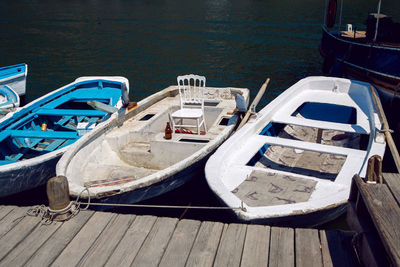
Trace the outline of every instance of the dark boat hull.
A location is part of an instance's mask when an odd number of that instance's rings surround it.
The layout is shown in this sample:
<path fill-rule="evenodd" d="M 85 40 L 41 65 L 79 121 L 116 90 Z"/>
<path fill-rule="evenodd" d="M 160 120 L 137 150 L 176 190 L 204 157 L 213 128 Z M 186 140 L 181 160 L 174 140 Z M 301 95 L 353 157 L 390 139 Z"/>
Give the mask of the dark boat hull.
<path fill-rule="evenodd" d="M 375 86 L 378 90 L 379 95 L 391 128 L 395 131 L 395 141 L 400 145 L 400 117 L 397 116 L 397 112 L 400 102 L 400 46 L 371 43 L 364 38 L 357 39 L 341 38 L 338 31 L 329 31 L 323 25 L 322 30 L 322 38 L 319 47 L 320 54 L 324 59 L 322 69 L 324 73 L 333 76 L 342 77 L 360 80 L 368 82 Z"/>

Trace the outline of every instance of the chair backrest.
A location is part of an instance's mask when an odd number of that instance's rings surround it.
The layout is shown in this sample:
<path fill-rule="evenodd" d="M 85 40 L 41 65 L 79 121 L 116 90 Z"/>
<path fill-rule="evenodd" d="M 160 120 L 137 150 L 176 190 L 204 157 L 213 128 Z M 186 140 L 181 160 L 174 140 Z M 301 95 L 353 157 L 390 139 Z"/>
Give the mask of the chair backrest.
<path fill-rule="evenodd" d="M 177 76 L 178 87 L 180 96 L 181 109 L 185 105 L 196 104 L 200 104 L 202 109 L 204 109 L 204 91 L 206 80 L 204 76 L 195 75 L 191 74 L 189 75 Z"/>

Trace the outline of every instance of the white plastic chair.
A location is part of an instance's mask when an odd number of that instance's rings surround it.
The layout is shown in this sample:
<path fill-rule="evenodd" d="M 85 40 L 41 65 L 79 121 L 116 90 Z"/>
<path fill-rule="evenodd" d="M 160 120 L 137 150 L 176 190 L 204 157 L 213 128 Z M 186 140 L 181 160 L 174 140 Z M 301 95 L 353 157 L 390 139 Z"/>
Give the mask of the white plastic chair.
<path fill-rule="evenodd" d="M 191 74 L 190 75 L 178 76 L 177 79 L 180 98 L 180 109 L 176 111 L 171 114 L 172 122 L 172 130 L 175 134 L 175 128 L 180 128 L 181 134 L 183 127 L 197 127 L 197 134 L 200 135 L 201 134 L 200 129 L 203 125 L 205 133 L 207 131 L 204 116 L 204 91 L 206 80 L 207 79 L 203 76 Z M 195 120 L 195 124 L 185 124 L 188 120 Z"/>

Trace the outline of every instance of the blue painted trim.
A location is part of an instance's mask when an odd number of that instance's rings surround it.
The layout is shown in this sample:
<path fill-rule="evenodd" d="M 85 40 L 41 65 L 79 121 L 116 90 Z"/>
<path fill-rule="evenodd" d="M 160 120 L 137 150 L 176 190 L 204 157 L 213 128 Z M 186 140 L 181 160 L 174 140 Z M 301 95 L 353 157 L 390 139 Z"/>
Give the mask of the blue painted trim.
<path fill-rule="evenodd" d="M 5 79 L 10 77 L 19 75 L 25 73 L 26 73 L 27 67 L 28 66 L 24 63 L 20 63 L 22 64 L 18 64 L 9 66 L 1 67 L 0 70 L 0 80 Z"/>
<path fill-rule="evenodd" d="M 86 116 L 97 117 L 101 117 L 107 114 L 107 113 L 97 110 L 85 110 L 65 109 L 48 109 L 42 108 L 44 109 L 40 109 L 35 113 L 38 115 L 45 116 L 43 115 L 50 116 Z"/>

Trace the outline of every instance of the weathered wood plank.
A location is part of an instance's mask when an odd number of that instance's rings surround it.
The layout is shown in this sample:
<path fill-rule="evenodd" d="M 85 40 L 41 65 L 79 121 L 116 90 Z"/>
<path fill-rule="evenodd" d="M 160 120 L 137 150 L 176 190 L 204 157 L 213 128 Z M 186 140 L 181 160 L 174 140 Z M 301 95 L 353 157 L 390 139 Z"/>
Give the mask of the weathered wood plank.
<path fill-rule="evenodd" d="M 353 199 L 348 202 L 346 218 L 347 223 L 350 228 L 351 229 L 356 232 L 352 241 L 352 245 L 361 261 L 371 266 L 385 266 L 389 264 L 386 261 L 385 253 L 386 253 L 374 226 L 367 209 L 359 193 L 358 187 L 357 183 L 353 180 L 353 184 L 355 189 Z"/>
<path fill-rule="evenodd" d="M 96 212 L 86 223 L 79 232 L 55 260 L 52 266 L 75 266 L 82 258 L 88 250 L 92 244 L 99 236 L 112 218 L 116 216 L 114 213 Z"/>
<path fill-rule="evenodd" d="M 352 234 L 340 231 L 331 231 L 319 230 L 320 236 L 323 262 L 323 266 L 341 266 L 345 267 L 349 266 L 357 266 L 359 265 L 357 260 L 355 254 L 352 244 Z"/>
<path fill-rule="evenodd" d="M 224 225 L 218 222 L 202 222 L 197 236 L 192 249 L 189 255 L 188 260 L 186 264 L 188 266 L 212 266 L 213 264 L 216 252 Z"/>
<path fill-rule="evenodd" d="M 3 236 L 21 221 L 26 214 L 28 207 L 24 207 L 20 208 L 12 206 L 11 207 L 6 209 L 10 209 L 10 212 L 1 220 L 0 225 L 0 238 Z"/>
<path fill-rule="evenodd" d="M 29 235 L 40 222 L 40 218 L 29 216 L 27 216 L 22 219 L 18 221 L 20 222 L 16 225 L 5 234 L 0 240 L 0 259 L 1 259 L 7 255 L 18 243 L 25 239 L 26 236 Z"/>
<path fill-rule="evenodd" d="M 174 232 L 166 250 L 161 261 L 159 266 L 163 266 L 167 267 L 174 266 L 176 267 L 181 266 L 185 266 L 185 264 L 195 239 L 200 227 L 201 222 L 192 220 L 181 220 L 178 224 Z"/>
<path fill-rule="evenodd" d="M 308 229 L 296 228 L 295 231 L 296 266 L 306 266 L 304 267 L 313 266 L 322 266 L 322 258 L 320 244 L 319 234 L 317 229 Z"/>
<path fill-rule="evenodd" d="M 107 262 L 105 266 L 129 266 L 132 262 L 136 256 L 143 243 L 150 231 L 156 221 L 157 217 L 153 216 L 137 216 L 134 221 L 128 229 L 120 242 Z"/>
<path fill-rule="evenodd" d="M 334 266 L 332 260 L 330 252 L 329 244 L 327 239 L 325 230 L 320 230 L 319 233 L 321 245 L 322 263 L 323 266 L 326 267 L 332 267 Z"/>
<path fill-rule="evenodd" d="M 172 235 L 175 229 L 178 219 L 174 218 L 158 218 L 142 246 L 135 258 L 132 264 L 134 266 L 156 266 L 158 265 Z"/>
<path fill-rule="evenodd" d="M 63 223 L 61 227 L 36 251 L 33 255 L 25 264 L 27 266 L 49 266 L 63 250 L 78 232 L 94 213 L 93 211 L 88 211 L 84 210 L 79 212 L 80 213 L 70 220 Z"/>
<path fill-rule="evenodd" d="M 1 206 L 0 213 L 0 223 L 2 223 L 1 220 L 2 220 L 16 207 L 14 206 Z"/>
<path fill-rule="evenodd" d="M 253 225 L 249 225 L 247 228 L 246 236 L 242 258 L 241 262 L 241 266 L 245 267 L 260 266 L 268 266 L 269 247 L 270 239 L 270 226 Z"/>
<path fill-rule="evenodd" d="M 373 185 L 365 185 L 360 187 L 360 193 L 369 212 L 384 246 L 389 256 L 394 264 L 400 265 L 400 228 L 397 226 L 400 221 L 400 209 L 395 199 L 386 185 L 378 184 Z"/>
<path fill-rule="evenodd" d="M 103 266 L 110 256 L 116 247 L 123 237 L 129 227 L 135 218 L 135 215 L 129 215 L 119 214 L 119 215 L 111 219 L 109 224 L 106 227 L 99 238 L 92 245 L 89 250 L 84 257 L 79 263 L 80 266 Z"/>
<path fill-rule="evenodd" d="M 38 227 L 13 249 L 11 251 L 5 258 L 1 260 L 0 264 L 4 266 L 23 266 L 25 263 L 49 238 L 62 224 L 61 222 L 54 222 L 50 225 L 38 225 Z M 36 218 L 38 222 L 40 218 Z"/>
<path fill-rule="evenodd" d="M 271 230 L 271 239 L 270 246 L 269 265 L 271 266 L 294 266 L 295 262 L 294 257 L 294 228 L 272 227 Z"/>
<path fill-rule="evenodd" d="M 399 205 L 400 203 L 400 174 L 396 173 L 384 173 L 383 176 L 383 180 L 385 184 L 386 184 L 396 200 Z"/>
<path fill-rule="evenodd" d="M 223 234 L 218 248 L 217 253 L 214 264 L 216 266 L 240 266 L 241 258 L 243 250 L 246 233 L 247 225 L 245 224 L 229 224 L 226 230 Z"/>

